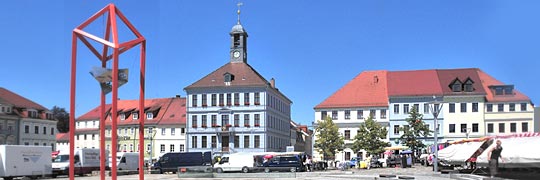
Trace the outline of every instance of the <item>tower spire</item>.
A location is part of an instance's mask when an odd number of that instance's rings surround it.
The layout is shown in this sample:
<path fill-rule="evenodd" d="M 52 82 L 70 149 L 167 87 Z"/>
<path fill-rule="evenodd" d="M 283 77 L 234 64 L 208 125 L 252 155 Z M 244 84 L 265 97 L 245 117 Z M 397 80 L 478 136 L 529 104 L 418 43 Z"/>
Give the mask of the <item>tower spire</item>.
<path fill-rule="evenodd" d="M 240 17 L 241 11 L 240 10 L 240 6 L 244 5 L 242 4 L 244 3 L 241 2 L 237 3 L 238 10 L 237 11 L 237 15 L 238 19 L 237 20 L 237 24 L 240 24 Z"/>

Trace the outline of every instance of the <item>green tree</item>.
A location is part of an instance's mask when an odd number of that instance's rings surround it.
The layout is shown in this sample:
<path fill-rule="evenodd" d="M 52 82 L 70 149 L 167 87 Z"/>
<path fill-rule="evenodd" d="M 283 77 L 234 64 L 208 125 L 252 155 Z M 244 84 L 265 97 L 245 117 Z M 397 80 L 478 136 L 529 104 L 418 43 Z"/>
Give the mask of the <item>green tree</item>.
<path fill-rule="evenodd" d="M 57 121 L 57 128 L 60 133 L 64 133 L 69 132 L 69 113 L 63 108 L 61 108 L 57 106 L 53 106 L 53 108 L 51 109 L 53 116 Z"/>
<path fill-rule="evenodd" d="M 343 137 L 339 135 L 338 127 L 335 125 L 330 117 L 326 117 L 324 120 L 318 121 L 317 128 L 316 126 L 317 138 L 314 147 L 319 149 L 319 153 L 323 154 L 323 159 L 326 160 L 330 157 L 334 157 L 338 149 L 342 149 L 344 145 L 344 141 Z"/>
<path fill-rule="evenodd" d="M 416 153 L 417 152 L 419 148 L 423 148 L 427 146 L 423 142 L 417 138 L 421 137 L 425 137 L 430 136 L 432 132 L 423 120 L 423 115 L 418 113 L 418 111 L 414 105 L 412 109 L 409 113 L 409 118 L 406 119 L 406 122 L 409 124 L 399 129 L 405 133 L 400 137 L 399 141 L 412 149 L 412 151 Z"/>
<path fill-rule="evenodd" d="M 382 140 L 382 139 L 386 139 L 388 133 L 387 129 L 375 121 L 371 115 L 365 121 L 365 122 L 361 124 L 359 128 L 358 133 L 355 137 L 352 149 L 356 152 L 360 151 L 362 148 L 370 154 L 378 154 L 384 152 L 384 148 L 390 146 L 390 143 Z"/>

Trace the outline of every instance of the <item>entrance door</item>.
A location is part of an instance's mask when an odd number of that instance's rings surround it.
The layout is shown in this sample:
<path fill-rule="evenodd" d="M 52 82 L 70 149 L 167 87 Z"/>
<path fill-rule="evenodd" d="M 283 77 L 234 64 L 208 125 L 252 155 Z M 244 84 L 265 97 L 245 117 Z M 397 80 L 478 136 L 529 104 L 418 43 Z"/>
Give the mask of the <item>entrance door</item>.
<path fill-rule="evenodd" d="M 228 152 L 229 150 L 229 136 L 222 136 L 222 151 L 224 152 Z"/>

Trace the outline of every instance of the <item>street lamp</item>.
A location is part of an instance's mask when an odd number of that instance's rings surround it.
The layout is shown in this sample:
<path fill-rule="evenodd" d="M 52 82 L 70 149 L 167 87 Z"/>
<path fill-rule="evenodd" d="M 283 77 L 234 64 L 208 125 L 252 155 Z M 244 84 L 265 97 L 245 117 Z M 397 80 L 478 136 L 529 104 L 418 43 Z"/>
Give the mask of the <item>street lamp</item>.
<path fill-rule="evenodd" d="M 153 143 L 154 137 L 156 134 L 156 130 L 154 128 L 150 127 L 149 127 L 148 131 L 149 133 L 147 137 L 150 141 L 150 149 L 148 150 L 149 156 L 149 164 L 152 165 L 153 161 L 153 147 L 154 149 Z"/>
<path fill-rule="evenodd" d="M 471 128 L 467 128 L 465 129 L 466 135 L 466 139 L 468 140 L 469 139 L 469 135 L 471 132 Z"/>
<path fill-rule="evenodd" d="M 434 95 L 434 101 L 429 104 L 431 104 L 430 109 L 433 115 L 434 119 L 435 132 L 434 133 L 435 154 L 433 159 L 434 171 L 437 172 L 438 172 L 438 134 L 439 130 L 438 121 L 438 116 L 442 108 L 443 103 L 442 105 L 437 99 Z"/>

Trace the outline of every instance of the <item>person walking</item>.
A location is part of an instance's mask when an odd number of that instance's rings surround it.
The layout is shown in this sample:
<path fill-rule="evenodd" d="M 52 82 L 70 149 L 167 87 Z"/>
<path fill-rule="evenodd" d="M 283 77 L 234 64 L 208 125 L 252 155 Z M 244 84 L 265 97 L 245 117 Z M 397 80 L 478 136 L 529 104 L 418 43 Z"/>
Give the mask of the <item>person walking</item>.
<path fill-rule="evenodd" d="M 489 160 L 490 172 L 491 178 L 493 178 L 497 173 L 499 162 L 498 164 L 498 159 L 501 158 L 501 161 L 504 162 L 504 160 L 502 156 L 501 157 L 501 153 L 503 149 L 501 145 L 502 144 L 500 140 L 497 140 L 496 142 L 496 146 L 490 149 L 487 154 Z"/>

